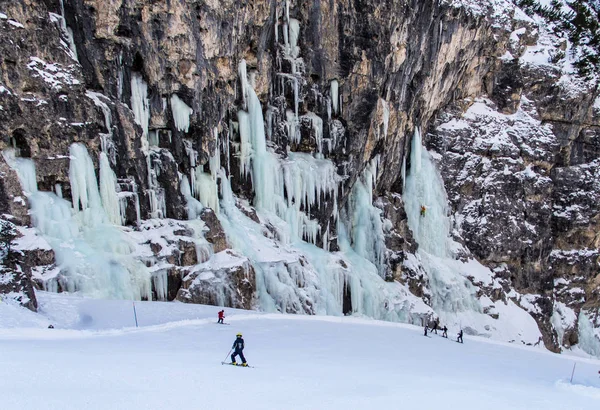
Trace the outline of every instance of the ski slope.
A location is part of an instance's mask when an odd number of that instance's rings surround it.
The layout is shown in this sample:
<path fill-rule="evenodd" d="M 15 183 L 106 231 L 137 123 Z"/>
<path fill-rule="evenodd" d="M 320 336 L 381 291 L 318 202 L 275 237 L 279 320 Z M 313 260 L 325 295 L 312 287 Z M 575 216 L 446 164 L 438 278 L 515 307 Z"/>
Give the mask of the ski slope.
<path fill-rule="evenodd" d="M 139 328 L 135 327 L 132 302 L 96 300 L 39 292 L 40 314 L 34 314 L 19 307 L 0 303 L 0 387 L 3 409 L 344 409 L 598 409 L 600 405 L 600 361 L 552 354 L 539 347 L 517 346 L 465 336 L 465 343 L 461 344 L 436 336 L 424 338 L 421 329 L 414 326 L 349 317 L 299 316 L 272 314 L 226 309 L 228 326 L 215 324 L 218 307 L 158 302 L 135 302 Z M 255 369 L 221 365 L 239 331 L 244 334 L 246 359 Z M 574 362 L 576 366 L 573 385 L 569 381 Z M 54 329 L 46 328 L 52 322 Z"/>

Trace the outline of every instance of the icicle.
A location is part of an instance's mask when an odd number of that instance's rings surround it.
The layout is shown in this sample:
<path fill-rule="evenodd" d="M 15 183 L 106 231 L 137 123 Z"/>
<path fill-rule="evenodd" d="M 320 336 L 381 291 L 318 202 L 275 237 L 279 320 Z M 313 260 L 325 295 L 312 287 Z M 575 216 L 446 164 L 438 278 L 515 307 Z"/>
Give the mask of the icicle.
<path fill-rule="evenodd" d="M 274 29 L 275 43 L 277 44 L 279 40 L 278 32 L 279 24 L 279 18 L 277 5 L 275 5 L 275 24 Z"/>
<path fill-rule="evenodd" d="M 187 133 L 189 129 L 190 121 L 190 117 L 194 111 L 190 107 L 177 96 L 177 94 L 173 94 L 171 97 L 171 109 L 175 125 L 178 130 Z"/>
<path fill-rule="evenodd" d="M 298 41 L 300 32 L 300 25 L 298 20 L 294 19 L 289 19 L 289 55 L 293 58 L 297 58 L 299 53 Z M 292 71 L 295 72 L 296 70 Z"/>
<path fill-rule="evenodd" d="M 166 301 L 168 293 L 168 271 L 165 269 L 158 269 L 157 271 L 153 272 L 152 277 L 152 282 L 153 280 L 154 287 L 156 294 L 156 299 L 159 301 Z"/>
<path fill-rule="evenodd" d="M 213 136 L 217 144 L 214 155 L 209 158 L 209 166 L 213 180 L 216 182 L 217 180 L 217 172 L 221 169 L 220 158 L 220 149 L 218 143 L 218 130 L 215 126 L 213 129 Z"/>
<path fill-rule="evenodd" d="M 242 60 L 239 65 L 238 70 L 239 75 L 241 84 L 241 90 L 243 101 L 243 107 L 246 111 L 247 107 L 248 97 L 248 92 L 249 86 L 246 65 L 246 61 Z"/>
<path fill-rule="evenodd" d="M 401 174 L 402 182 L 403 186 L 402 187 L 402 193 L 406 192 L 405 191 L 406 185 L 406 154 L 403 156 Z"/>
<path fill-rule="evenodd" d="M 412 141 L 411 158 L 411 174 L 413 171 L 418 174 L 421 170 L 422 154 L 422 148 L 421 135 L 417 126 L 414 132 L 414 136 Z"/>
<path fill-rule="evenodd" d="M 63 198 L 62 189 L 62 187 L 60 183 L 56 183 L 58 184 L 55 184 L 55 191 L 56 195 L 60 198 Z"/>
<path fill-rule="evenodd" d="M 147 154 L 149 145 L 147 140 L 148 134 L 148 129 L 150 117 L 150 111 L 148 97 L 147 85 L 140 74 L 135 72 L 131 74 L 131 108 L 133 112 L 136 123 L 141 126 L 143 131 L 142 146 L 142 151 Z"/>
<path fill-rule="evenodd" d="M 124 78 L 123 67 L 123 53 L 122 49 L 119 53 L 118 64 L 117 90 L 117 96 L 119 101 L 123 100 L 122 99 L 123 89 L 124 83 L 123 76 Z"/>
<path fill-rule="evenodd" d="M 303 117 L 309 119 L 311 123 L 315 136 L 317 147 L 317 153 L 322 155 L 323 149 L 323 122 L 321 118 L 313 112 L 309 112 Z"/>
<path fill-rule="evenodd" d="M 91 99 L 97 107 L 101 108 L 104 115 L 105 126 L 107 130 L 107 134 L 101 133 L 100 135 L 101 149 L 109 157 L 111 164 L 116 164 L 116 151 L 113 140 L 112 119 L 112 114 L 110 108 L 107 103 L 102 100 L 108 98 L 102 94 L 90 91 L 86 91 L 86 96 Z"/>
<path fill-rule="evenodd" d="M 71 28 L 67 26 L 65 17 L 65 13 L 63 0 L 60 0 L 60 9 L 61 13 L 60 18 L 60 28 L 63 34 L 67 38 L 68 44 L 70 57 L 74 60 L 78 62 L 76 46 L 74 40 L 73 32 Z"/>
<path fill-rule="evenodd" d="M 196 167 L 197 161 L 197 154 L 196 150 L 193 149 L 193 145 L 191 141 L 184 138 L 183 142 L 184 148 L 187 154 L 189 159 L 190 165 L 192 168 Z"/>
<path fill-rule="evenodd" d="M 250 169 L 250 163 L 252 150 L 251 139 L 251 132 L 250 121 L 248 113 L 244 111 L 240 110 L 238 113 L 239 133 L 240 139 L 240 172 L 241 176 L 246 177 Z"/>
<path fill-rule="evenodd" d="M 122 221 L 121 210 L 119 205 L 118 192 L 118 187 L 115 175 L 110 166 L 108 158 L 104 152 L 100 152 L 100 194 L 103 206 L 110 222 L 116 225 L 120 225 Z"/>
<path fill-rule="evenodd" d="M 204 207 L 202 203 L 194 198 L 192 192 L 190 188 L 190 184 L 187 176 L 183 175 L 180 185 L 180 190 L 185 199 L 186 199 L 188 215 L 188 219 L 192 220 L 199 217 Z"/>
<path fill-rule="evenodd" d="M 299 126 L 297 117 L 293 111 L 287 109 L 286 114 L 286 127 L 289 141 L 297 144 L 300 143 L 301 138 L 301 134 L 298 129 Z"/>
<path fill-rule="evenodd" d="M 148 137 L 148 142 L 150 147 L 158 147 L 160 143 L 159 136 L 159 130 L 149 130 Z"/>
<path fill-rule="evenodd" d="M 325 251 L 329 252 L 329 239 L 330 227 L 329 222 L 328 222 L 326 231 L 325 232 L 322 237 L 322 247 Z"/>
<path fill-rule="evenodd" d="M 161 164 L 160 160 L 154 159 L 149 154 L 147 158 L 148 166 L 148 190 L 146 190 L 149 201 L 151 218 L 162 218 L 166 217 L 166 206 L 164 189 L 160 185 L 158 182 L 158 177 L 161 171 Z"/>
<path fill-rule="evenodd" d="M 284 51 L 285 55 L 289 55 L 290 51 L 289 36 L 289 24 L 286 22 L 285 21 L 283 25 L 284 45 Z"/>
<path fill-rule="evenodd" d="M 219 214 L 219 203 L 218 190 L 217 177 L 220 170 L 220 152 L 218 148 L 215 153 L 210 159 L 209 164 L 211 174 L 204 173 L 201 168 L 197 168 L 194 175 L 195 181 L 195 193 L 202 204 L 213 209 L 216 214 Z M 216 127 L 213 131 L 217 132 Z"/>
<path fill-rule="evenodd" d="M 339 85 L 337 80 L 332 80 L 330 84 L 330 92 L 332 104 L 333 113 L 336 114 L 338 113 L 339 104 Z"/>
<path fill-rule="evenodd" d="M 71 158 L 69 172 L 69 177 L 71 185 L 72 201 L 74 209 L 78 210 L 80 209 L 84 210 L 88 208 L 101 208 L 101 202 L 93 164 L 85 146 L 79 143 L 73 143 L 70 148 L 70 154 Z"/>
<path fill-rule="evenodd" d="M 289 12 L 289 1 L 287 0 L 285 2 L 285 14 L 286 22 L 288 22 L 290 21 Z"/>
<path fill-rule="evenodd" d="M 266 130 L 267 138 L 268 140 L 272 140 L 272 136 L 273 118 L 273 108 L 274 107 L 270 106 L 267 108 L 266 115 L 266 119 L 267 123 Z"/>
<path fill-rule="evenodd" d="M 3 156 L 8 165 L 16 171 L 25 195 L 32 194 L 38 191 L 35 167 L 32 161 L 28 159 L 17 157 L 15 148 L 3 150 L 2 152 Z"/>
<path fill-rule="evenodd" d="M 389 123 L 389 119 L 390 113 L 389 109 L 388 102 L 383 99 L 380 98 L 380 102 L 382 106 L 382 114 L 383 132 L 383 136 L 385 140 L 387 138 Z"/>

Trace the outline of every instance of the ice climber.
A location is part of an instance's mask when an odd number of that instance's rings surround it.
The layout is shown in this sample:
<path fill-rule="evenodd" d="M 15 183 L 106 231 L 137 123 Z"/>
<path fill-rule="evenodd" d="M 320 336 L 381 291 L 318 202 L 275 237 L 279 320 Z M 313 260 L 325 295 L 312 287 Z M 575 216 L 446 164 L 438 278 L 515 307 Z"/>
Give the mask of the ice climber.
<path fill-rule="evenodd" d="M 238 356 L 239 355 L 242 361 L 242 366 L 247 366 L 247 363 L 245 358 L 243 354 L 244 345 L 244 341 L 241 333 L 238 333 L 232 347 L 234 350 L 233 354 L 231 356 L 231 360 L 233 365 L 236 365 L 236 356 Z"/>
<path fill-rule="evenodd" d="M 420 210 L 420 214 L 423 218 L 425 215 L 426 211 L 426 207 L 423 205 L 422 204 Z"/>
<path fill-rule="evenodd" d="M 223 324 L 224 316 L 225 318 L 224 314 L 224 310 L 222 310 L 218 312 L 218 323 Z"/>
<path fill-rule="evenodd" d="M 463 343 L 463 330 L 461 329 L 458 334 L 457 342 Z"/>

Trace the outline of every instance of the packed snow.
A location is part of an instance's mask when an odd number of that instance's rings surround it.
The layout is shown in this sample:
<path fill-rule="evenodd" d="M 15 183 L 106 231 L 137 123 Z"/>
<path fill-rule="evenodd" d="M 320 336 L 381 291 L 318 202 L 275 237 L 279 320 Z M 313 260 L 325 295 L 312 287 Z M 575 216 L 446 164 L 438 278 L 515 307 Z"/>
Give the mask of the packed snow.
<path fill-rule="evenodd" d="M 527 409 L 596 409 L 600 399 L 600 361 L 551 354 L 539 347 L 493 342 L 466 336 L 463 344 L 454 342 L 457 329 L 450 329 L 448 340 L 435 334 L 425 338 L 420 327 L 357 318 L 284 315 L 225 309 L 225 325 L 215 324 L 219 307 L 155 302 L 134 302 L 139 327 L 135 327 L 133 302 L 83 299 L 75 296 L 38 292 L 40 314 L 4 302 L 0 303 L 0 346 L 3 358 L 0 368 L 0 385 L 3 392 L 3 409 L 173 409 L 187 408 L 302 409 L 396 408 Z M 242 332 L 246 346 L 244 353 L 252 369 L 220 364 L 230 361 L 229 352 L 237 332 Z"/>

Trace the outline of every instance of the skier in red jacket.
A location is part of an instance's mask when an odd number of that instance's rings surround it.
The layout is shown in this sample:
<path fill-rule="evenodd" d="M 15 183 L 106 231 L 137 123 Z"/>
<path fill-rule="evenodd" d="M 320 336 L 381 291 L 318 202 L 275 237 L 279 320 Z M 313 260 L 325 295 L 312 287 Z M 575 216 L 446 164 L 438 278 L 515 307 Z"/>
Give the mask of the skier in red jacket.
<path fill-rule="evenodd" d="M 218 312 L 218 323 L 223 324 L 224 316 L 224 310 L 222 310 Z"/>

